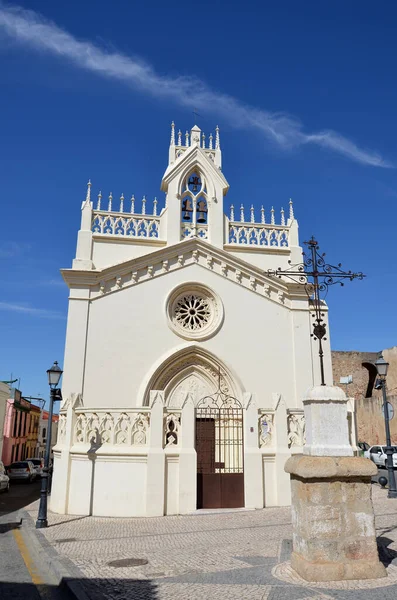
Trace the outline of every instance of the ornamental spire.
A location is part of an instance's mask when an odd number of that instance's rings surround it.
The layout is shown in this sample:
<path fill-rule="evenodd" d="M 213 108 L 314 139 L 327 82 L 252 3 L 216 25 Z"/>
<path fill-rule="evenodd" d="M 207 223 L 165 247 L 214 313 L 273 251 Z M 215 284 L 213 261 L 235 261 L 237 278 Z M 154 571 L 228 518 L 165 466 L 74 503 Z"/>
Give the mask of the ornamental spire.
<path fill-rule="evenodd" d="M 292 221 L 294 218 L 293 202 L 291 198 L 290 197 L 289 204 L 289 219 Z"/>
<path fill-rule="evenodd" d="M 101 210 L 101 201 L 102 197 L 101 190 L 98 194 L 97 206 L 97 210 Z"/>
<path fill-rule="evenodd" d="M 86 195 L 85 204 L 90 203 L 91 199 L 91 180 L 88 180 L 87 187 L 87 191 Z"/>
<path fill-rule="evenodd" d="M 112 210 L 112 192 L 110 192 L 108 200 L 108 211 L 111 212 Z"/>
<path fill-rule="evenodd" d="M 215 145 L 215 149 L 220 149 L 220 138 L 219 131 L 219 127 L 217 124 L 216 129 L 216 134 Z"/>
<path fill-rule="evenodd" d="M 124 196 L 122 192 L 120 199 L 120 213 L 123 213 L 124 211 Z"/>
<path fill-rule="evenodd" d="M 174 121 L 172 121 L 171 126 L 171 134 L 170 145 L 173 146 L 175 145 L 175 125 Z"/>

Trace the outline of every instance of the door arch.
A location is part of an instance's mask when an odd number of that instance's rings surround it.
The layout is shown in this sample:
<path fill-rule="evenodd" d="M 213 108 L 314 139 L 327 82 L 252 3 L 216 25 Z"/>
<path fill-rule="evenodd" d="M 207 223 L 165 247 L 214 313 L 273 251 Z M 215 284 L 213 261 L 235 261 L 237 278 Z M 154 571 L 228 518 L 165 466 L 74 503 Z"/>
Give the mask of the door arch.
<path fill-rule="evenodd" d="M 143 381 L 138 396 L 141 406 L 150 406 L 150 391 L 159 390 L 164 392 L 165 403 L 168 407 L 176 389 L 184 381 L 193 374 L 199 378 L 208 391 L 195 397 L 195 405 L 206 394 L 213 394 L 217 389 L 220 369 L 222 373 L 221 384 L 223 393 L 241 399 L 244 391 L 242 384 L 235 372 L 211 352 L 194 343 L 179 348 L 162 357 L 154 366 Z"/>

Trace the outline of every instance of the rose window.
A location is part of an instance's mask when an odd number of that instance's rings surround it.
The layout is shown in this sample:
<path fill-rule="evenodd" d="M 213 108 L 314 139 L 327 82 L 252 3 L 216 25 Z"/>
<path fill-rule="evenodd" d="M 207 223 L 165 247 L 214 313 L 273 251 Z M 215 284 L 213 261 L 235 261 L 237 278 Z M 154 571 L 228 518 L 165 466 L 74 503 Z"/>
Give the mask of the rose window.
<path fill-rule="evenodd" d="M 171 328 L 180 336 L 186 339 L 204 339 L 214 334 L 220 327 L 223 317 L 223 309 L 220 299 L 208 288 L 200 284 L 184 284 L 172 292 L 167 302 L 168 323 Z"/>
<path fill-rule="evenodd" d="M 207 299 L 197 295 L 186 295 L 179 300 L 174 310 L 175 318 L 176 322 L 180 324 L 183 327 L 189 330 L 196 330 L 201 329 L 207 325 L 210 319 L 211 313 L 211 308 Z"/>

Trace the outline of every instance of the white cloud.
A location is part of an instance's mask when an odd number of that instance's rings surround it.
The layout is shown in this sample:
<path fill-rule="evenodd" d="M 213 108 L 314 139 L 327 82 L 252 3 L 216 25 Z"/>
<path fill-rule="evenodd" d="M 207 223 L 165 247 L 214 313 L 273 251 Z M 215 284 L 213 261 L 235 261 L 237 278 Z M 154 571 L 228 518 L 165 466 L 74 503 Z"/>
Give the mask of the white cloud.
<path fill-rule="evenodd" d="M 152 67 L 140 59 L 104 49 L 89 42 L 80 41 L 37 13 L 17 7 L 9 7 L 0 4 L 0 29 L 14 40 L 40 51 L 46 51 L 74 62 L 77 66 L 97 73 L 102 76 L 119 80 L 157 98 L 166 98 L 183 106 L 191 107 L 220 116 L 232 126 L 245 129 L 249 128 L 259 131 L 264 137 L 286 150 L 309 144 L 325 147 L 361 164 L 380 167 L 394 167 L 377 152 L 360 148 L 352 141 L 338 133 L 330 130 L 314 133 L 305 133 L 298 119 L 282 113 L 274 113 L 244 104 L 236 98 L 213 90 L 202 81 L 194 77 L 173 77 L 156 73 Z"/>
<path fill-rule="evenodd" d="M 26 251 L 30 249 L 30 245 L 26 243 L 23 243 L 11 241 L 9 242 L 2 242 L 0 245 L 0 258 L 11 258 L 22 255 Z"/>
<path fill-rule="evenodd" d="M 63 319 L 66 317 L 64 315 L 58 312 L 50 310 L 31 307 L 27 305 L 23 304 L 3 302 L 0 302 L 0 311 L 9 311 L 22 313 L 33 316 L 41 318 L 54 319 Z"/>

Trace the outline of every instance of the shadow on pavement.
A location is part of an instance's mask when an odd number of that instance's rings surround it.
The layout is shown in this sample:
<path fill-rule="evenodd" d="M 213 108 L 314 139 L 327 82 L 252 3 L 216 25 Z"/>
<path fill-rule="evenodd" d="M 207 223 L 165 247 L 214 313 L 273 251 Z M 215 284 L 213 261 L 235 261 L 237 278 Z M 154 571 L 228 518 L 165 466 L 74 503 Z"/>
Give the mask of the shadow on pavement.
<path fill-rule="evenodd" d="M 40 600 L 43 598 L 50 600 L 70 600 L 84 597 L 85 594 L 88 600 L 110 600 L 125 600 L 125 598 L 132 599 L 158 600 L 157 586 L 148 580 L 120 579 L 115 579 L 110 580 L 94 579 L 63 579 L 58 586 L 53 586 L 45 584 L 36 586 L 30 583 L 0 582 L 0 598 L 16 600 Z"/>
<path fill-rule="evenodd" d="M 394 543 L 392 539 L 382 536 L 377 538 L 379 557 L 380 560 L 386 568 L 393 562 L 397 560 L 397 551 L 394 550 L 388 547 L 390 544 Z"/>
<path fill-rule="evenodd" d="M 0 524 L 0 534 L 3 534 L 8 532 L 9 531 L 20 528 L 20 527 L 22 524 L 22 519 L 21 519 L 17 522 L 13 522 L 2 524 Z M 0 597 L 1 599 L 1 595 Z"/>
<path fill-rule="evenodd" d="M 68 524 L 72 522 L 83 520 L 89 518 L 86 516 L 82 516 L 78 517 L 61 521 L 48 525 L 48 528 L 52 528 L 66 523 Z"/>

